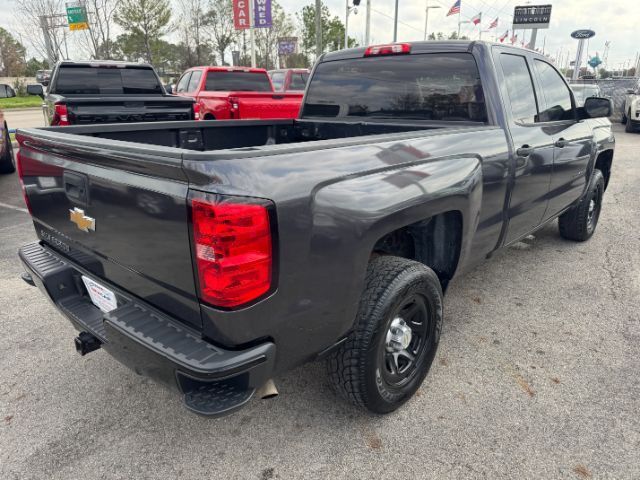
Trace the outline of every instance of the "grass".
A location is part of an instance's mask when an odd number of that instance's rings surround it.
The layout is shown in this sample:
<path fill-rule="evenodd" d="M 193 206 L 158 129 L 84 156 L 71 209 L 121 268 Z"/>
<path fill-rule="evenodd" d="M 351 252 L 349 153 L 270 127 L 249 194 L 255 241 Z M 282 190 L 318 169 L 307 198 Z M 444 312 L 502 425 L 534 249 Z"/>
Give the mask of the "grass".
<path fill-rule="evenodd" d="M 37 96 L 27 96 L 24 97 L 0 98 L 0 109 L 28 108 L 36 107 L 40 107 L 42 104 L 42 99 Z"/>

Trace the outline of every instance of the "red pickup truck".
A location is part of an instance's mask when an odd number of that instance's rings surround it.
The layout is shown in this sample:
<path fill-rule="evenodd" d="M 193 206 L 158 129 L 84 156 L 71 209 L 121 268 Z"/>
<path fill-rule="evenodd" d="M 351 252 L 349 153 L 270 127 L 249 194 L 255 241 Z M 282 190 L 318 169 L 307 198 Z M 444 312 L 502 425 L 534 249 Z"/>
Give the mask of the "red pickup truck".
<path fill-rule="evenodd" d="M 175 94 L 194 98 L 199 106 L 200 118 L 204 120 L 239 119 L 290 119 L 298 117 L 299 111 L 303 96 L 302 92 L 287 93 L 283 92 L 274 92 L 273 86 L 266 70 L 256 68 L 234 67 L 192 67 L 186 71 L 178 81 Z"/>

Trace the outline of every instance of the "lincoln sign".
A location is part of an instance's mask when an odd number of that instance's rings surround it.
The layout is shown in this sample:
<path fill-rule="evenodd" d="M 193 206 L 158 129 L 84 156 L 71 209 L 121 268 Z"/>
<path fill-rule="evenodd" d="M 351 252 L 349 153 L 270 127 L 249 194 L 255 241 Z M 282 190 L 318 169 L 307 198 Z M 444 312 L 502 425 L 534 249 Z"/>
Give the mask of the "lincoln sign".
<path fill-rule="evenodd" d="M 549 28 L 552 6 L 552 5 L 521 6 L 516 6 L 514 10 L 513 29 L 545 29 Z"/>

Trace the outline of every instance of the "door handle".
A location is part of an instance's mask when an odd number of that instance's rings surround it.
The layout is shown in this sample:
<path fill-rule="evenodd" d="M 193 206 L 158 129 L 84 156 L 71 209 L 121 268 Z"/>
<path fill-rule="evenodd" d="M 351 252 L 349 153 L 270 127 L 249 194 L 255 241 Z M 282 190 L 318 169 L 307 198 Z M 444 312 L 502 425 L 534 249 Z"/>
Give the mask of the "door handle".
<path fill-rule="evenodd" d="M 568 145 L 569 142 L 563 138 L 559 138 L 554 144 L 556 147 L 561 148 L 562 148 Z"/>
<path fill-rule="evenodd" d="M 531 147 L 530 146 L 526 144 L 516 150 L 516 154 L 521 157 L 527 157 L 531 155 L 534 152 L 535 148 Z"/>

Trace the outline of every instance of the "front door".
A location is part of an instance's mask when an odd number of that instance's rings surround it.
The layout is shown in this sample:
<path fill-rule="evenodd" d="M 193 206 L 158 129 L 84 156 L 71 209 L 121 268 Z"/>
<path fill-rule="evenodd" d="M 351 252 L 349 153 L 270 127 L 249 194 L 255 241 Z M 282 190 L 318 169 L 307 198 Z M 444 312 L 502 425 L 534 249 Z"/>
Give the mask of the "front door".
<path fill-rule="evenodd" d="M 584 190 L 588 179 L 587 172 L 589 161 L 592 156 L 594 148 L 591 121 L 587 120 L 578 122 L 574 104 L 570 90 L 563 78 L 552 65 L 541 59 L 536 58 L 533 62 L 538 84 L 538 95 L 541 104 L 540 121 L 545 123 L 546 130 L 553 136 L 554 144 L 554 163 L 550 182 L 549 199 L 545 218 L 549 218 L 557 214 L 578 199 Z"/>
<path fill-rule="evenodd" d="M 509 224 L 506 237 L 506 243 L 510 243 L 535 229 L 541 223 L 547 208 L 548 196 L 554 153 L 554 136 L 539 121 L 538 100 L 535 93 L 530 64 L 526 55 L 510 53 L 514 50 L 498 50 L 497 61 L 500 67 L 498 74 L 502 79 L 503 90 L 502 95 L 509 121 L 509 129 L 514 147 L 515 177 L 508 210 Z"/>

